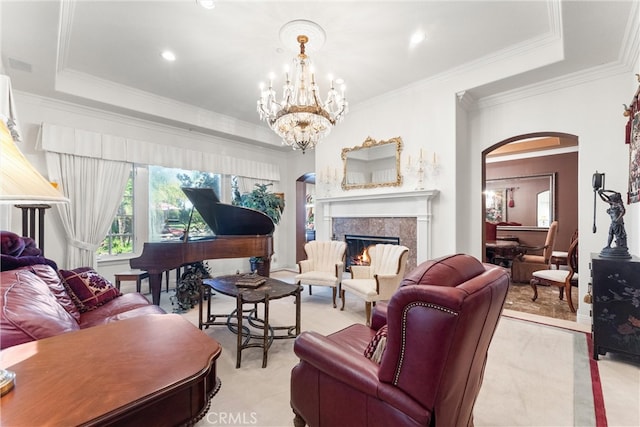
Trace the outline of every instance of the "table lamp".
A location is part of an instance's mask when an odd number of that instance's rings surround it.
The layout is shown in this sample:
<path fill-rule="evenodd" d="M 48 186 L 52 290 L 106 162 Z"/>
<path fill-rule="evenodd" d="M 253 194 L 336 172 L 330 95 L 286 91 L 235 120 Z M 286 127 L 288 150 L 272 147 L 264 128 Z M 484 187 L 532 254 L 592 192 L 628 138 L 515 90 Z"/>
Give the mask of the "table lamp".
<path fill-rule="evenodd" d="M 16 144 L 9 129 L 10 121 L 0 116 L 0 138 L 1 142 L 0 157 L 0 204 L 33 203 L 63 203 L 69 201 L 29 163 Z M 13 388 L 15 380 L 15 373 L 4 369 L 0 369 L 0 395 L 6 394 Z"/>

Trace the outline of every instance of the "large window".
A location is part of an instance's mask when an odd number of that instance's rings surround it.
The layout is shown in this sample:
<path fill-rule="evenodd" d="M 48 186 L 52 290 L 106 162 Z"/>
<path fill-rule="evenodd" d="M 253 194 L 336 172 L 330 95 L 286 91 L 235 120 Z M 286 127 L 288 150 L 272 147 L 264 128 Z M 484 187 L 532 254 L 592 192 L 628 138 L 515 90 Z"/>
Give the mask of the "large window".
<path fill-rule="evenodd" d="M 193 209 L 191 204 L 180 187 L 212 187 L 217 194 L 221 195 L 221 175 L 212 173 L 168 168 L 157 166 L 149 166 L 149 228 L 151 241 L 172 240 L 182 239 L 187 228 L 189 229 L 189 238 L 196 238 L 213 234 L 197 211 Z"/>
<path fill-rule="evenodd" d="M 124 195 L 110 229 L 106 237 L 97 251 L 97 255 L 109 255 L 128 254 L 134 252 L 134 172 L 132 171 L 125 188 Z"/>

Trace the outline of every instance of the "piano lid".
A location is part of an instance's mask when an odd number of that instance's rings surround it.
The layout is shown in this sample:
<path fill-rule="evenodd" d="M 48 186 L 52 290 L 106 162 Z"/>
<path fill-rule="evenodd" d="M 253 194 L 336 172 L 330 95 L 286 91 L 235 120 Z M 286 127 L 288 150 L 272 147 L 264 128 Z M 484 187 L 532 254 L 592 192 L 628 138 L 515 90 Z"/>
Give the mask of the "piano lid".
<path fill-rule="evenodd" d="M 275 226 L 270 217 L 263 213 L 253 209 L 222 203 L 212 188 L 196 188 L 182 187 L 183 191 L 207 224 L 216 235 L 269 235 L 273 233 Z"/>

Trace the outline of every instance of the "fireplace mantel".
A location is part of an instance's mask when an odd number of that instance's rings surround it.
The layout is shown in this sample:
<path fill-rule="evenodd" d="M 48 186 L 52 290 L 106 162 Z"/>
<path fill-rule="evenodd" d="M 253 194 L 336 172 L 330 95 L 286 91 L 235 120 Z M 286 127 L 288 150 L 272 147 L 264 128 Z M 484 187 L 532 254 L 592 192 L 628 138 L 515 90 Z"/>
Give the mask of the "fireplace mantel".
<path fill-rule="evenodd" d="M 418 263 L 422 262 L 431 258 L 431 235 L 432 203 L 439 193 L 439 190 L 430 190 L 369 194 L 363 194 L 348 196 L 316 198 L 316 219 L 321 221 L 316 222 L 317 232 L 316 238 L 320 240 L 330 240 L 332 236 L 332 219 L 340 217 L 351 217 L 355 218 L 372 217 L 391 218 L 400 217 L 417 218 L 417 240 L 416 257 Z"/>
<path fill-rule="evenodd" d="M 368 194 L 363 194 L 351 196 L 323 197 L 317 197 L 315 202 L 326 203 L 335 203 L 356 201 L 369 200 L 394 199 L 400 198 L 415 199 L 421 199 L 430 200 L 436 197 L 440 191 L 436 190 L 418 190 L 416 191 L 396 192 L 390 193 Z"/>

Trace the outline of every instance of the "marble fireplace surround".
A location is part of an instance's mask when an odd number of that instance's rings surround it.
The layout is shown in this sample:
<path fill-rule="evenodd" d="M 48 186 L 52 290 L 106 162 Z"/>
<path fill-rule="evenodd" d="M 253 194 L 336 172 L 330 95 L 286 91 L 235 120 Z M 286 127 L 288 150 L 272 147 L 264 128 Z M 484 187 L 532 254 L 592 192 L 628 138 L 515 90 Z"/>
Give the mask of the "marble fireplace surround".
<path fill-rule="evenodd" d="M 322 222 L 318 228 L 316 238 L 320 240 L 329 240 L 334 237 L 339 240 L 344 240 L 344 234 L 379 235 L 395 236 L 399 237 L 402 245 L 409 247 L 410 251 L 407 272 L 420 263 L 431 258 L 432 220 L 432 203 L 438 194 L 438 190 L 421 190 L 417 191 L 400 192 L 377 194 L 363 194 L 351 196 L 316 198 L 316 219 Z"/>

